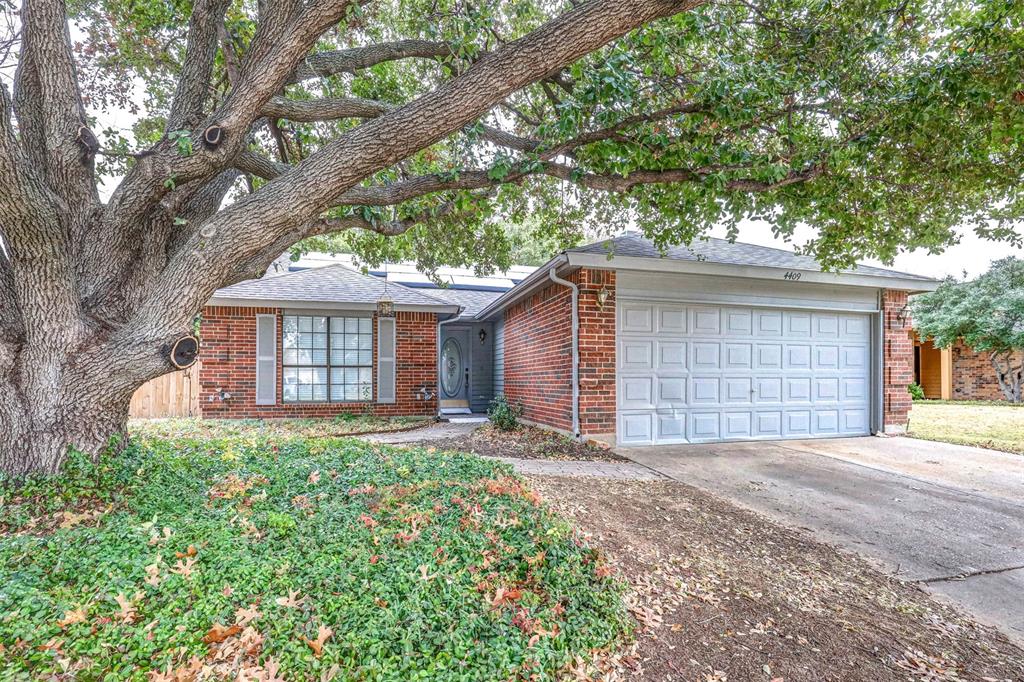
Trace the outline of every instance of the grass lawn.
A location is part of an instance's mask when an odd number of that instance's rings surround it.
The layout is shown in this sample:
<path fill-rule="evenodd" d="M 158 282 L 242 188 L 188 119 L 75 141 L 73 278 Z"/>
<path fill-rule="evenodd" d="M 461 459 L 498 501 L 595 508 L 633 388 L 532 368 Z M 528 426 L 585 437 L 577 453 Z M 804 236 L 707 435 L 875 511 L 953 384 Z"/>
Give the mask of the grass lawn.
<path fill-rule="evenodd" d="M 0 679 L 154 680 L 460 680 L 551 679 L 591 653 L 614 646 L 628 634 L 632 622 L 622 602 L 622 587 L 600 557 L 565 520 L 551 512 L 505 465 L 466 455 L 377 446 L 350 439 L 269 438 L 258 434 L 231 438 L 139 438 L 121 456 L 105 458 L 97 466 L 73 457 L 61 478 L 0 489 Z"/>
<path fill-rule="evenodd" d="M 181 418 L 132 420 L 129 424 L 129 432 L 133 435 L 160 438 L 221 438 L 237 436 L 254 437 L 283 437 L 292 436 L 315 437 L 337 437 L 371 433 L 381 433 L 411 429 L 431 423 L 433 419 L 429 417 L 399 417 L 387 418 L 370 415 L 343 414 L 330 419 L 260 419 L 230 420 Z"/>
<path fill-rule="evenodd" d="M 923 439 L 990 448 L 1012 453 L 1024 454 L 1024 406 L 1001 403 L 971 403 L 928 401 L 915 401 L 910 415 L 909 435 Z"/>

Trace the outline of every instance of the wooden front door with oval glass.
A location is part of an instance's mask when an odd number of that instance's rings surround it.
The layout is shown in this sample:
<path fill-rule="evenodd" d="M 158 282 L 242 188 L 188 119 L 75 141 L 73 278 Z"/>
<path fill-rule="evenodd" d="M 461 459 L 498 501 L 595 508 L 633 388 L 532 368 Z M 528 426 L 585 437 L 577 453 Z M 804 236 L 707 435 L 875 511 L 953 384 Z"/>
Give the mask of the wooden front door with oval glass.
<path fill-rule="evenodd" d="M 441 409 L 461 408 L 469 409 L 469 389 L 470 379 L 469 375 L 468 338 L 468 330 L 446 330 L 441 347 L 440 360 Z"/>

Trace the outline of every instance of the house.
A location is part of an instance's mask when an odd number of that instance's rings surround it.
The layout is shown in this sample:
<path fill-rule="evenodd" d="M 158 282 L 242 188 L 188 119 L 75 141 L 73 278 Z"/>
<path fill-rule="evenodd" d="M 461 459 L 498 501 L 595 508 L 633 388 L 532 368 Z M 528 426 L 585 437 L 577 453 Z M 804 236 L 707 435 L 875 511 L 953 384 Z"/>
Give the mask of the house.
<path fill-rule="evenodd" d="M 915 333 L 914 338 L 914 382 L 921 386 L 926 399 L 987 401 L 1000 401 L 1006 398 L 1001 389 L 988 352 L 978 352 L 960 342 L 950 348 L 942 349 L 935 347 L 930 339 L 921 340 Z M 1018 352 L 1011 358 L 1015 364 L 1024 363 L 1024 353 Z"/>
<path fill-rule="evenodd" d="M 497 286 L 439 288 L 378 273 L 361 274 L 343 265 L 330 265 L 242 283 L 218 291 L 204 311 L 202 325 L 201 405 L 205 417 L 316 417 L 360 410 L 387 415 L 480 411 L 499 393 L 524 405 L 524 420 L 571 434 L 623 445 L 821 437 L 901 432 L 911 410 L 907 386 L 914 378 L 914 344 L 907 311 L 908 295 L 937 287 L 932 279 L 869 266 L 828 274 L 811 258 L 776 249 L 712 239 L 662 250 L 636 232 L 627 234 L 560 253 L 543 266 Z M 394 317 L 377 315 L 378 301 L 393 298 Z"/>

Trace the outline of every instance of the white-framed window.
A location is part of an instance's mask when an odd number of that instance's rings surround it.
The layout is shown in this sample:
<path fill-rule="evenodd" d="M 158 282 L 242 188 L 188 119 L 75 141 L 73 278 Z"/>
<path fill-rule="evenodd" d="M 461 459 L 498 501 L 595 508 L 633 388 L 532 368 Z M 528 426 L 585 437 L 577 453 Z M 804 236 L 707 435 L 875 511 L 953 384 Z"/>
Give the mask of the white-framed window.
<path fill-rule="evenodd" d="M 373 400 L 373 327 L 371 317 L 287 315 L 283 316 L 282 332 L 283 366 L 282 385 L 283 402 L 367 402 Z"/>

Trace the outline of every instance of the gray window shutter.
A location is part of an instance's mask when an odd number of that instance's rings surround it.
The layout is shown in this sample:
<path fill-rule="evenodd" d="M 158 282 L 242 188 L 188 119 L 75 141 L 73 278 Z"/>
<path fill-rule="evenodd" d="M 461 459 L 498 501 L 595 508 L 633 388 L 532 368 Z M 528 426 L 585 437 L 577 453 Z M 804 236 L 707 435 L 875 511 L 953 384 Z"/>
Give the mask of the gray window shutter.
<path fill-rule="evenodd" d="M 396 402 L 396 391 L 395 384 L 396 364 L 395 359 L 396 353 L 395 318 L 381 317 L 378 321 L 378 337 L 377 402 L 389 404 Z"/>
<path fill-rule="evenodd" d="M 277 393 L 277 367 L 276 362 L 277 332 L 277 319 L 275 314 L 258 314 L 256 318 L 256 405 L 276 405 Z"/>

